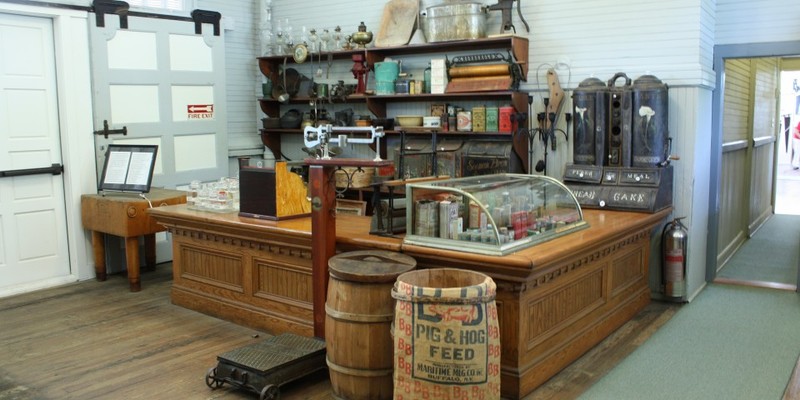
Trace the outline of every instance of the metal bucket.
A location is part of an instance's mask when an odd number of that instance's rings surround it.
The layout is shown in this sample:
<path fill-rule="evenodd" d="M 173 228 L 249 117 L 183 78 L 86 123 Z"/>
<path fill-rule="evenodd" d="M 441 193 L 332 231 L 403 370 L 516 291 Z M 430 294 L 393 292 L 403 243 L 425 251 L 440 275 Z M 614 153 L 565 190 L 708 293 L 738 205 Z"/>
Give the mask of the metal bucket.
<path fill-rule="evenodd" d="M 668 122 L 668 86 L 653 75 L 644 75 L 634 80 L 632 93 L 633 99 L 632 155 L 632 167 L 655 167 L 666 159 L 669 151 L 668 144 L 669 139 Z"/>
<path fill-rule="evenodd" d="M 605 83 L 597 78 L 591 77 L 582 81 L 573 93 L 573 113 L 574 117 L 573 163 L 579 165 L 591 165 L 602 166 L 605 156 L 605 138 L 607 134 L 607 123 L 609 96 L 609 90 Z"/>
<path fill-rule="evenodd" d="M 420 15 L 420 22 L 427 41 L 432 42 L 482 38 L 486 37 L 486 21 L 488 12 L 486 6 L 478 2 L 447 1 L 442 4 L 426 8 L 426 12 Z"/>
<path fill-rule="evenodd" d="M 377 62 L 374 64 L 375 76 L 375 81 L 393 81 L 397 79 L 400 71 L 400 67 L 398 62 L 394 61 L 384 61 L 382 62 Z"/>
<path fill-rule="evenodd" d="M 375 93 L 378 95 L 388 95 L 395 94 L 395 80 L 387 81 L 376 80 L 375 85 Z"/>

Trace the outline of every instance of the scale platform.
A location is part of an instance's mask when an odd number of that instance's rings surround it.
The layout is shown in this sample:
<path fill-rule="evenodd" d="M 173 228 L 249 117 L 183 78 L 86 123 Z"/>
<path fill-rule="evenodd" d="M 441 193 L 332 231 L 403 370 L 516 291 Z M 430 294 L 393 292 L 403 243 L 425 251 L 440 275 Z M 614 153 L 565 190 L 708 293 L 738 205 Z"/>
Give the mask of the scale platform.
<path fill-rule="evenodd" d="M 238 388 L 247 390 L 260 394 L 259 400 L 277 400 L 280 394 L 279 387 L 284 384 L 311 374 L 326 367 L 326 348 L 324 340 L 285 333 L 265 340 L 261 342 L 248 345 L 223 353 L 217 357 L 218 364 L 209 370 L 206 376 L 206 385 L 213 389 L 220 388 L 226 383 Z"/>

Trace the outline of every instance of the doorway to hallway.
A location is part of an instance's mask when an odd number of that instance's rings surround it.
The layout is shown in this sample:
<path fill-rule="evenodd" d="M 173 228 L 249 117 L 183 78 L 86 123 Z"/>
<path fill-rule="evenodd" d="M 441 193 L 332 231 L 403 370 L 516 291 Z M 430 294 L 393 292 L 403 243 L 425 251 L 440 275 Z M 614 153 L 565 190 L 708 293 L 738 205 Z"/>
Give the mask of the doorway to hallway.
<path fill-rule="evenodd" d="M 800 215 L 800 169 L 794 169 L 790 163 L 790 159 L 791 149 L 787 152 L 782 150 L 786 148 L 781 144 L 781 150 L 778 154 L 778 161 L 776 169 L 775 208 L 775 214 Z"/>
<path fill-rule="evenodd" d="M 796 127 L 800 119 L 800 79 L 800 71 L 794 70 L 783 70 L 781 74 L 780 92 L 781 92 L 779 109 L 780 115 L 781 131 L 779 135 L 779 148 L 777 154 L 775 190 L 775 214 L 781 214 L 800 215 L 800 168 L 794 169 L 800 166 L 800 155 L 795 156 L 795 166 L 791 166 L 792 150 L 792 127 Z M 795 144 L 795 151 L 800 151 L 800 144 Z"/>
<path fill-rule="evenodd" d="M 800 274 L 798 270 L 800 255 L 800 169 L 800 155 L 795 155 L 795 165 L 792 164 L 793 153 L 800 151 L 800 144 L 793 143 L 791 127 L 796 126 L 800 119 L 798 115 L 800 104 L 797 99 L 800 94 L 796 84 L 800 79 L 800 71 L 787 70 L 783 69 L 777 84 L 781 94 L 776 109 L 770 109 L 770 113 L 777 111 L 780 116 L 777 139 L 774 143 L 774 162 L 772 166 L 771 192 L 773 196 L 773 206 L 763 223 L 750 233 L 718 270 L 714 282 L 789 290 L 796 290 Z M 765 111 L 754 106 L 750 120 L 769 117 L 767 115 L 756 115 Z"/>

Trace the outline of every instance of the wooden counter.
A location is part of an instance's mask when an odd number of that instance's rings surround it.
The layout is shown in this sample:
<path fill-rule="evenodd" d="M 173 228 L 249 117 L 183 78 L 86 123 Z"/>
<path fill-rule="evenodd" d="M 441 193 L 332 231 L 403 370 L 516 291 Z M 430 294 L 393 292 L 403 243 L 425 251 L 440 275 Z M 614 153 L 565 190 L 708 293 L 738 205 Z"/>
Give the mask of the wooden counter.
<path fill-rule="evenodd" d="M 498 285 L 497 303 L 500 316 L 502 356 L 502 392 L 504 397 L 519 398 L 529 393 L 629 320 L 649 302 L 648 269 L 651 235 L 669 213 L 669 209 L 653 214 L 612 211 L 585 210 L 584 215 L 590 227 L 503 257 L 488 256 L 402 244 L 400 239 L 368 235 L 369 218 L 343 215 L 336 218 L 337 250 L 378 249 L 402 252 L 415 258 L 420 268 L 455 267 L 482 272 L 492 277 Z M 168 206 L 149 210 L 150 214 L 172 233 L 174 250 L 172 300 L 175 304 L 276 334 L 290 332 L 313 336 L 310 218 L 279 221 L 265 221 L 239 217 L 236 213 L 218 214 L 188 210 L 185 206 Z"/>
<path fill-rule="evenodd" d="M 669 213 L 669 209 L 653 214 L 612 211 L 584 210 L 584 216 L 590 227 L 503 257 L 486 256 L 414 246 L 402 246 L 403 253 L 414 257 L 421 267 L 445 266 L 463 268 L 484 273 L 492 277 L 498 285 L 497 305 L 499 313 L 501 337 L 501 389 L 503 397 L 518 398 L 529 393 L 594 346 L 640 311 L 650 300 L 648 277 L 651 237 Z"/>
<path fill-rule="evenodd" d="M 171 297 L 173 303 L 181 306 L 275 334 L 290 332 L 306 336 L 313 336 L 311 260 L 311 218 L 302 218 L 273 221 L 242 217 L 234 213 L 216 213 L 191 210 L 183 205 L 152 208 L 150 214 L 173 235 L 173 282 Z M 370 248 L 400 252 L 400 240 L 369 236 L 369 217 L 340 216 L 337 220 L 338 236 L 347 238 L 338 245 L 342 252 Z"/>

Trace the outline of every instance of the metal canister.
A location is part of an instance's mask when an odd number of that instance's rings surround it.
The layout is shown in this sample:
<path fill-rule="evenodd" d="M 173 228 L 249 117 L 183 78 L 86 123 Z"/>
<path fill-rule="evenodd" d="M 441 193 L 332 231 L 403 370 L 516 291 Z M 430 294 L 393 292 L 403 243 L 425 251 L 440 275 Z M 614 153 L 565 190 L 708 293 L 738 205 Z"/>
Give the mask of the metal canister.
<path fill-rule="evenodd" d="M 485 127 L 487 132 L 495 132 L 499 129 L 498 125 L 499 111 L 498 107 L 486 107 L 486 122 Z"/>
<path fill-rule="evenodd" d="M 634 80 L 632 89 L 633 105 L 632 149 L 632 167 L 654 167 L 668 158 L 669 147 L 668 143 L 669 139 L 668 122 L 668 86 L 653 75 L 643 75 Z"/>
<path fill-rule="evenodd" d="M 589 165 L 602 166 L 605 158 L 605 138 L 607 134 L 607 126 L 609 91 L 605 83 L 597 78 L 591 77 L 582 81 L 573 93 L 573 113 L 574 117 L 573 128 L 574 133 L 573 148 L 573 163 L 579 165 Z"/>
<path fill-rule="evenodd" d="M 499 115 L 498 122 L 499 132 L 511 133 L 513 129 L 513 126 L 511 118 L 514 112 L 514 108 L 511 106 L 504 106 L 499 108 Z"/>
<path fill-rule="evenodd" d="M 472 108 L 472 132 L 486 132 L 486 106 L 478 106 Z"/>
<path fill-rule="evenodd" d="M 459 111 L 457 114 L 457 131 L 465 131 L 467 132 L 472 131 L 472 111 Z"/>
<path fill-rule="evenodd" d="M 395 81 L 395 93 L 398 94 L 409 94 L 409 82 L 403 79 L 399 79 Z"/>

